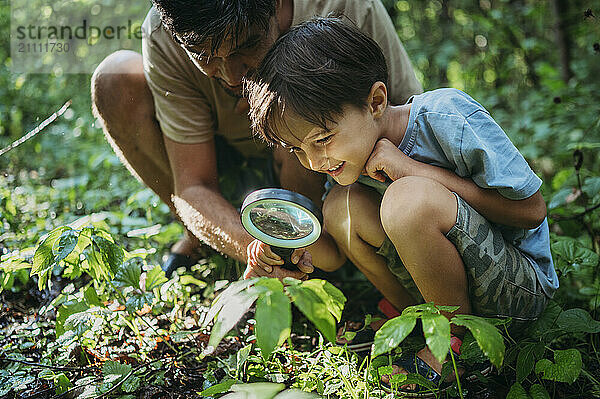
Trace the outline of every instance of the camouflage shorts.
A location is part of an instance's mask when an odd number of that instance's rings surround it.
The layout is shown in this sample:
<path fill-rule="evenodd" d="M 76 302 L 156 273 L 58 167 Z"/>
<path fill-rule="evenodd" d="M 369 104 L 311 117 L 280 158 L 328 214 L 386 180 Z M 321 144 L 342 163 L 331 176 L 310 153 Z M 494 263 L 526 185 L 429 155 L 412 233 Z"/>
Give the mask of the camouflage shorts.
<path fill-rule="evenodd" d="M 464 263 L 468 280 L 469 292 L 473 313 L 484 317 L 511 317 L 516 320 L 535 320 L 546 306 L 548 300 L 537 279 L 535 271 L 526 257 L 510 243 L 505 241 L 500 231 L 456 194 L 458 205 L 457 220 L 446 236 L 456 247 Z M 407 270 L 402 263 L 391 241 L 387 237 L 377 253 L 385 257 L 392 272 L 417 301 L 423 301 L 422 296 Z"/>

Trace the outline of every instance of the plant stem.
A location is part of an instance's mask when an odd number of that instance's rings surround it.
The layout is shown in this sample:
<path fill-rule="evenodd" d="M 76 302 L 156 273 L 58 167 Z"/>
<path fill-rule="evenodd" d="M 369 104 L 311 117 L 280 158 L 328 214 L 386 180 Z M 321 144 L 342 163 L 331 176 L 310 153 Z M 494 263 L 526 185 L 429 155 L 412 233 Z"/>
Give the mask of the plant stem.
<path fill-rule="evenodd" d="M 463 392 L 462 394 L 462 389 L 460 380 L 460 376 L 459 376 L 455 359 L 454 354 L 452 350 L 449 350 L 450 354 L 456 379 L 458 391 L 461 399 L 464 399 Z"/>

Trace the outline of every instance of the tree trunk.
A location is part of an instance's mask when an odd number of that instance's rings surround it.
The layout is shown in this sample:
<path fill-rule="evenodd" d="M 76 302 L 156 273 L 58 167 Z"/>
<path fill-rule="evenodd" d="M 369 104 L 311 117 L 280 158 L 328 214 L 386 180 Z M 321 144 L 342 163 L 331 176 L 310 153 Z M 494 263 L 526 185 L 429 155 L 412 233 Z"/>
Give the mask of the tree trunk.
<path fill-rule="evenodd" d="M 550 0 L 555 19 L 554 29 L 556 44 L 558 48 L 561 77 L 564 82 L 568 82 L 573 75 L 573 73 L 570 67 L 571 56 L 570 51 L 570 40 L 566 23 L 569 5 L 567 0 Z"/>

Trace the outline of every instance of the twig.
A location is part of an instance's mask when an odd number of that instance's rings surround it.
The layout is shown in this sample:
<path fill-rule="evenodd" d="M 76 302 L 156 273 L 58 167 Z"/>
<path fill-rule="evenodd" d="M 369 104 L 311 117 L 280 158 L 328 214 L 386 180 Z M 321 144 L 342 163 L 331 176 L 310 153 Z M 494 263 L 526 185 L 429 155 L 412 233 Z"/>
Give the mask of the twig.
<path fill-rule="evenodd" d="M 59 110 L 55 112 L 41 123 L 34 129 L 19 139 L 15 141 L 8 146 L 0 150 L 0 156 L 4 155 L 4 154 L 22 144 L 36 135 L 40 132 L 46 127 L 50 124 L 54 122 L 60 116 L 65 113 L 72 103 L 72 100 L 68 100 Z"/>
<path fill-rule="evenodd" d="M 553 219 L 559 221 L 576 219 L 582 217 L 587 214 L 599 208 L 600 208 L 600 203 L 592 207 L 586 209 L 578 213 L 568 216 L 564 216 L 556 214 L 554 214 L 548 215 Z"/>
<path fill-rule="evenodd" d="M 26 365 L 49 369 L 57 371 L 85 371 L 88 369 L 96 367 L 97 366 L 66 367 L 55 366 L 26 361 L 15 359 L 10 358 L 0 357 L 0 362 L 14 362 Z"/>

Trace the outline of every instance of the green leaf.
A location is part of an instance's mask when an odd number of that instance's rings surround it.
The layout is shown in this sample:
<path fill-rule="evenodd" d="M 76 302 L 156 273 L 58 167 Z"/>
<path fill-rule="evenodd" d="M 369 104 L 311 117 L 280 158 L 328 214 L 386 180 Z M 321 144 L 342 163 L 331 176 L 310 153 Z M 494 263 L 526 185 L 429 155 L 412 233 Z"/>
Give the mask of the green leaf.
<path fill-rule="evenodd" d="M 301 285 L 314 291 L 316 295 L 320 297 L 322 301 L 326 304 L 329 310 L 338 322 L 340 322 L 343 309 L 346 302 L 346 298 L 340 290 L 327 281 L 319 279 L 311 279 L 301 283 Z"/>
<path fill-rule="evenodd" d="M 600 322 L 593 319 L 588 312 L 582 309 L 576 308 L 563 311 L 557 319 L 557 326 L 566 332 L 573 333 L 587 333 L 594 334 L 600 332 Z"/>
<path fill-rule="evenodd" d="M 561 237 L 562 238 L 552 243 L 551 246 L 552 251 L 557 259 L 563 273 L 567 273 L 571 267 L 572 269 L 578 270 L 584 267 L 594 267 L 598 265 L 599 257 L 595 252 L 590 249 L 585 247 L 576 239 Z"/>
<path fill-rule="evenodd" d="M 121 386 L 122 391 L 125 392 L 129 393 L 134 392 L 139 388 L 141 384 L 141 380 L 137 376 L 133 375 L 126 379 Z"/>
<path fill-rule="evenodd" d="M 154 268 L 147 272 L 146 279 L 146 291 L 152 291 L 156 288 L 160 287 L 163 284 L 169 280 L 165 277 L 165 272 L 161 268 L 161 267 L 157 265 Z"/>
<path fill-rule="evenodd" d="M 100 298 L 98 296 L 96 290 L 91 284 L 83 293 L 86 303 L 91 306 L 100 306 L 101 304 Z"/>
<path fill-rule="evenodd" d="M 444 315 L 438 314 L 425 314 L 421 317 L 423 326 L 423 330 L 427 345 L 436 359 L 441 363 L 446 359 L 450 346 L 450 323 Z"/>
<path fill-rule="evenodd" d="M 52 249 L 53 249 L 55 242 L 59 239 L 63 232 L 69 228 L 66 226 L 60 226 L 49 233 L 38 245 L 33 257 L 33 262 L 30 274 L 31 276 L 38 275 L 38 288 L 42 290 L 48 280 L 50 273 L 55 265 L 55 257 Z"/>
<path fill-rule="evenodd" d="M 64 230 L 59 238 L 55 243 L 56 248 L 54 248 L 53 252 L 56 253 L 54 261 L 56 263 L 66 258 L 73 250 L 77 245 L 79 235 L 77 231 L 69 228 L 69 229 Z"/>
<path fill-rule="evenodd" d="M 140 288 L 140 280 L 142 269 L 143 261 L 140 257 L 135 257 L 124 262 L 117 272 L 115 276 L 115 285 L 122 287 L 129 286 L 138 289 Z"/>
<path fill-rule="evenodd" d="M 236 380 L 231 379 L 229 380 L 228 380 L 212 386 L 200 392 L 200 396 L 203 397 L 213 396 L 217 394 L 223 393 L 229 391 L 232 385 L 236 383 Z"/>
<path fill-rule="evenodd" d="M 232 385 L 231 390 L 232 392 L 247 393 L 253 395 L 249 397 L 264 399 L 270 399 L 274 398 L 277 394 L 285 388 L 285 384 L 281 384 L 267 383 L 260 382 L 258 383 L 240 384 L 236 384 Z"/>
<path fill-rule="evenodd" d="M 395 348 L 406 338 L 415 327 L 417 316 L 413 314 L 408 314 L 406 315 L 402 315 L 388 321 L 376 332 L 371 357 L 374 358 Z"/>
<path fill-rule="evenodd" d="M 269 291 L 261 295 L 257 300 L 255 317 L 256 321 L 255 330 L 258 345 L 261 349 L 262 356 L 266 359 L 268 359 L 274 348 L 281 344 L 289 337 L 291 329 L 291 306 L 289 298 L 283 292 L 283 285 L 277 280 L 282 289 Z"/>
<path fill-rule="evenodd" d="M 233 297 L 243 290 L 244 290 L 261 280 L 260 278 L 251 278 L 253 279 L 241 280 L 233 282 L 221 293 L 217 297 L 213 302 L 205 319 L 203 323 L 203 327 L 206 327 L 215 317 L 221 310 L 224 305 L 230 301 L 232 297 Z"/>
<path fill-rule="evenodd" d="M 531 386 L 529 393 L 532 399 L 550 399 L 550 396 L 546 389 L 540 384 L 536 384 Z"/>
<path fill-rule="evenodd" d="M 312 322 L 328 341 L 334 342 L 336 336 L 335 321 L 327 305 L 312 289 L 299 285 L 297 286 L 289 286 L 285 288 L 292 298 L 296 307 Z"/>
<path fill-rule="evenodd" d="M 559 316 L 562 312 L 562 308 L 554 301 L 550 301 L 545 309 L 539 317 L 531 326 L 527 328 L 527 335 L 536 337 L 540 336 L 544 337 L 544 342 L 549 342 L 547 341 L 553 337 L 546 337 L 547 333 L 555 328 L 556 322 Z"/>
<path fill-rule="evenodd" d="M 600 194 L 600 177 L 587 177 L 582 187 L 582 191 L 590 198 L 591 198 L 595 197 L 599 192 Z"/>
<path fill-rule="evenodd" d="M 135 293 L 130 295 L 127 299 L 125 304 L 128 312 L 132 313 L 139 310 L 143 308 L 145 304 L 152 306 L 154 298 L 154 294 L 151 292 L 146 292 L 142 293 Z"/>
<path fill-rule="evenodd" d="M 228 295 L 228 297 L 224 303 L 217 316 L 216 321 L 212 329 L 210 339 L 208 345 L 215 349 L 222 339 L 235 325 L 248 310 L 259 296 L 258 290 L 250 288 L 249 289 L 237 292 L 232 295 Z"/>
<path fill-rule="evenodd" d="M 94 325 L 95 320 L 97 317 L 93 314 L 88 309 L 80 312 L 74 313 L 67 317 L 65 321 L 64 326 L 65 331 L 73 331 L 73 333 L 80 337 L 87 331 L 91 329 Z"/>
<path fill-rule="evenodd" d="M 517 357 L 516 369 L 517 373 L 517 382 L 523 382 L 529 375 L 533 370 L 537 359 L 541 358 L 543 354 L 544 350 L 544 345 L 540 343 L 528 343 L 523 346 Z"/>
<path fill-rule="evenodd" d="M 110 375 L 116 375 L 125 376 L 130 372 L 132 368 L 130 365 L 117 362 L 115 361 L 109 360 L 104 363 L 102 370 L 103 377 Z"/>
<path fill-rule="evenodd" d="M 511 388 L 506 397 L 506 399 L 530 399 L 522 385 L 518 382 L 515 382 L 511 387 Z"/>
<path fill-rule="evenodd" d="M 55 329 L 57 338 L 64 334 L 65 330 L 65 323 L 68 318 L 72 315 L 76 313 L 82 312 L 90 308 L 84 301 L 80 302 L 68 302 L 64 304 L 59 307 L 57 312 Z"/>
<path fill-rule="evenodd" d="M 69 381 L 69 378 L 63 373 L 61 373 L 56 376 L 54 380 L 56 388 L 55 390 L 55 394 L 59 395 L 65 392 L 74 385 Z"/>
<path fill-rule="evenodd" d="M 498 368 L 502 365 L 505 351 L 505 346 L 502 337 L 497 328 L 483 318 L 472 315 L 460 314 L 454 316 L 451 321 L 454 324 L 466 327 L 470 330 L 484 354 L 489 358 L 492 364 Z"/>
<path fill-rule="evenodd" d="M 275 399 L 319 399 L 323 397 L 321 397 L 313 393 L 301 391 L 297 389 L 289 389 L 282 392 L 275 396 Z"/>
<path fill-rule="evenodd" d="M 238 374 L 243 372 L 243 367 L 246 362 L 247 361 L 250 354 L 250 352 L 252 348 L 252 344 L 248 344 L 242 348 L 237 351 L 236 356 L 236 369 L 238 373 Z"/>
<path fill-rule="evenodd" d="M 548 209 L 554 209 L 565 204 L 566 204 L 567 198 L 572 193 L 572 189 L 570 188 L 564 188 L 555 193 L 552 198 L 548 204 Z"/>
<path fill-rule="evenodd" d="M 576 349 L 569 349 L 565 350 L 556 350 L 554 353 L 554 364 L 548 359 L 542 359 L 538 361 L 535 367 L 535 372 L 542 375 L 542 378 L 554 381 L 572 383 L 578 378 L 582 368 L 582 360 L 581 353 Z"/>
<path fill-rule="evenodd" d="M 112 274 L 113 275 L 118 272 L 120 267 L 123 260 L 124 254 L 123 249 L 118 246 L 104 237 L 99 235 L 92 235 L 92 241 L 97 247 L 102 256 L 102 259 L 109 268 Z"/>
<path fill-rule="evenodd" d="M 181 285 L 190 285 L 192 284 L 197 286 L 200 288 L 205 288 L 207 285 L 207 283 L 201 280 L 197 279 L 191 275 L 187 274 L 183 274 L 185 275 L 179 276 L 179 281 Z"/>

